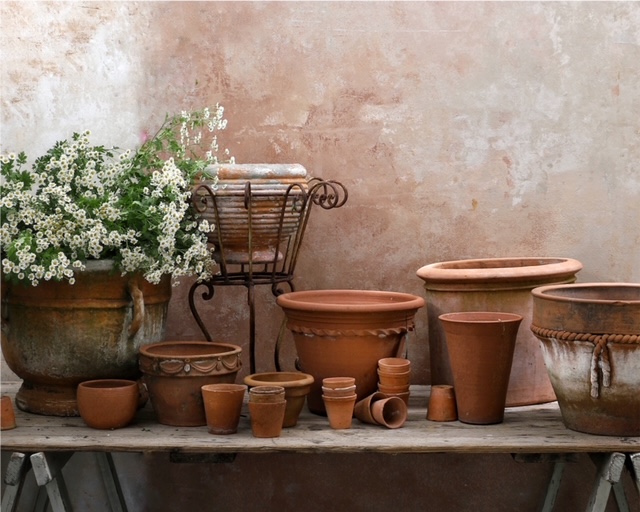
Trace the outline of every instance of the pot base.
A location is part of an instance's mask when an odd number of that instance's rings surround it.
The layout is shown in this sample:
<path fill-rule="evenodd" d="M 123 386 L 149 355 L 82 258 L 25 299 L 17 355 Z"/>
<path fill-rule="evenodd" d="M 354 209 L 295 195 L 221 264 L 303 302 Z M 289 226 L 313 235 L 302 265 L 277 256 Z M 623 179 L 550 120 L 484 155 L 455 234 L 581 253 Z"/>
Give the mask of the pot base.
<path fill-rule="evenodd" d="M 26 412 L 44 415 L 68 417 L 73 416 L 79 416 L 75 386 L 49 385 L 43 385 L 35 384 L 24 381 L 15 397 L 16 406 L 21 410 Z"/>

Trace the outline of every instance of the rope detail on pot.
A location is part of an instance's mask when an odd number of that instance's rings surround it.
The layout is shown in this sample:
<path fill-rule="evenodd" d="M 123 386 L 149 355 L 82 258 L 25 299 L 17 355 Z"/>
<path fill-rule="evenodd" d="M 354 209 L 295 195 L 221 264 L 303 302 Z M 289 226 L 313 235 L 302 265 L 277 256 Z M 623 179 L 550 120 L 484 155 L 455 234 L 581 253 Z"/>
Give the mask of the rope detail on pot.
<path fill-rule="evenodd" d="M 406 327 L 400 327 L 385 329 L 338 330 L 332 329 L 320 329 L 291 325 L 289 323 L 288 327 L 292 332 L 301 333 L 306 335 L 329 336 L 359 336 L 372 335 L 382 337 L 392 335 L 403 334 L 414 329 L 414 325 L 410 325 Z"/>
<path fill-rule="evenodd" d="M 531 324 L 531 330 L 537 337 L 568 341 L 582 341 L 594 343 L 594 349 L 592 353 L 590 369 L 590 379 L 591 389 L 590 394 L 592 398 L 598 398 L 600 394 L 599 373 L 602 373 L 602 387 L 609 387 L 611 382 L 611 369 L 609 353 L 607 344 L 610 342 L 627 344 L 640 343 L 640 335 L 630 334 L 600 334 L 580 333 L 542 328 Z"/>

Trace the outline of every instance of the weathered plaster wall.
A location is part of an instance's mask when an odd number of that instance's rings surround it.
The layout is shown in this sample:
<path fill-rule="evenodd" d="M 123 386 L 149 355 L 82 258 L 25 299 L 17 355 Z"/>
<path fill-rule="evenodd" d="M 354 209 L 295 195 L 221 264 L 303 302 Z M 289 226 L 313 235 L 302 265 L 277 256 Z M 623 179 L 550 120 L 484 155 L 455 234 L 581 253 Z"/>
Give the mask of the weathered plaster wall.
<path fill-rule="evenodd" d="M 299 162 L 319 177 L 338 179 L 349 188 L 349 202 L 340 210 L 313 214 L 295 280 L 298 289 L 341 287 L 397 290 L 421 294 L 423 288 L 414 271 L 429 262 L 476 257 L 527 255 L 575 257 L 584 263 L 580 281 L 640 281 L 640 66 L 640 4 L 627 2 L 14 2 L 0 2 L 2 54 L 1 63 L 1 145 L 4 150 L 26 150 L 35 155 L 70 133 L 90 127 L 96 142 L 132 146 L 156 127 L 167 112 L 219 102 L 226 106 L 229 126 L 221 142 L 242 162 Z M 248 314 L 244 289 L 223 289 L 205 309 L 207 321 L 217 338 L 246 345 Z M 271 369 L 271 351 L 282 317 L 268 290 L 258 290 L 258 368 Z M 168 337 L 187 339 L 202 336 L 187 310 L 185 283 L 173 293 Z M 429 381 L 424 310 L 409 346 L 419 382 Z M 521 509 L 532 499 L 513 494 L 505 510 Z M 292 365 L 294 354 L 290 343 L 283 356 L 285 367 Z M 479 497 L 474 509 L 491 500 L 476 488 Z"/>

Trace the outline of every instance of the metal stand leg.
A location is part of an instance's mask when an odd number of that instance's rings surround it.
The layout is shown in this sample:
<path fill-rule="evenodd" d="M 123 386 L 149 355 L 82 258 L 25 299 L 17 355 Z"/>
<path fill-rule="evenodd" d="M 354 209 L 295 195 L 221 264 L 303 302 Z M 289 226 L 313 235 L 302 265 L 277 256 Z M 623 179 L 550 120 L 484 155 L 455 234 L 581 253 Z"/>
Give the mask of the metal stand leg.
<path fill-rule="evenodd" d="M 23 453 L 15 452 L 11 454 L 4 478 L 5 487 L 5 491 L 2 497 L 1 509 L 6 512 L 14 512 L 19 501 L 25 477 L 30 467 L 29 458 Z"/>
<path fill-rule="evenodd" d="M 628 466 L 633 478 L 638 491 L 639 497 L 640 500 L 640 453 L 635 453 L 637 454 L 632 454 L 628 456 Z"/>
<path fill-rule="evenodd" d="M 565 461 L 557 461 L 554 465 L 553 472 L 548 485 L 547 491 L 543 505 L 540 512 L 551 512 L 554 508 L 557 495 L 561 483 L 565 465 Z"/>
<path fill-rule="evenodd" d="M 602 456 L 591 455 L 592 459 L 599 466 L 595 484 L 587 508 L 587 512 L 604 512 L 607 504 L 612 487 L 619 483 L 624 467 L 626 457 L 624 453 L 616 452 Z M 618 506 L 621 511 L 628 510 L 628 505 L 624 496 L 624 490 L 620 489 L 615 492 L 618 502 Z M 621 504 L 620 499 L 624 500 L 622 506 L 627 508 L 620 509 Z M 622 490 L 622 496 L 619 495 Z"/>
<path fill-rule="evenodd" d="M 96 458 L 102 477 L 109 503 L 111 511 L 116 512 L 127 512 L 127 508 L 126 504 L 119 481 L 116 468 L 113 459 L 112 454 L 107 452 L 96 452 Z"/>
<path fill-rule="evenodd" d="M 72 510 L 68 494 L 61 470 L 72 455 L 71 453 L 50 454 L 48 455 L 42 452 L 31 454 L 30 460 L 38 485 L 46 488 L 49 499 L 53 512 L 71 512 Z"/>

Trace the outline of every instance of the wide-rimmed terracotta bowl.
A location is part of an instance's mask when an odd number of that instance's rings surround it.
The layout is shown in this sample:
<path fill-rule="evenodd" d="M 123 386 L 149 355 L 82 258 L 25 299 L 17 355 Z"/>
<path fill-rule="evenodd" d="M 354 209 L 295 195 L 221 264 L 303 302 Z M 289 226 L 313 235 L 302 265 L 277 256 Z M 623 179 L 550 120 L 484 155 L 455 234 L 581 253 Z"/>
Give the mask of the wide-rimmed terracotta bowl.
<path fill-rule="evenodd" d="M 530 330 L 541 340 L 544 359 L 561 410 L 564 423 L 569 429 L 594 434 L 624 436 L 639 436 L 640 430 L 640 284 L 622 283 L 584 283 L 577 284 L 539 287 L 533 290 L 533 318 Z"/>

